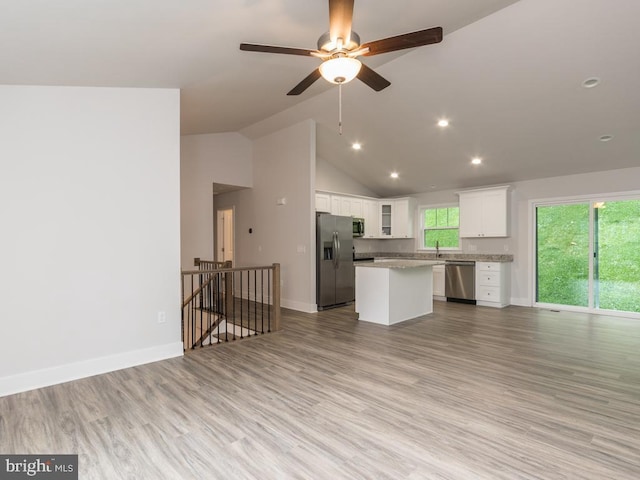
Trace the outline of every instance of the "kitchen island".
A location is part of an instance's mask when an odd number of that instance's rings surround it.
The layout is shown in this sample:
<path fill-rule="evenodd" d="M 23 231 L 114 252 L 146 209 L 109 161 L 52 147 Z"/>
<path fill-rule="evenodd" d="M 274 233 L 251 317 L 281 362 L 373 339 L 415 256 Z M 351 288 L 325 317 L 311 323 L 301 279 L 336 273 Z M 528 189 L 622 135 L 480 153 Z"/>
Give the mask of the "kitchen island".
<path fill-rule="evenodd" d="M 388 259 L 371 262 L 355 263 L 356 290 L 355 297 L 355 310 L 359 315 L 359 320 L 385 325 L 390 325 L 431 313 L 433 309 L 433 279 L 432 266 L 444 264 L 444 261 Z"/>

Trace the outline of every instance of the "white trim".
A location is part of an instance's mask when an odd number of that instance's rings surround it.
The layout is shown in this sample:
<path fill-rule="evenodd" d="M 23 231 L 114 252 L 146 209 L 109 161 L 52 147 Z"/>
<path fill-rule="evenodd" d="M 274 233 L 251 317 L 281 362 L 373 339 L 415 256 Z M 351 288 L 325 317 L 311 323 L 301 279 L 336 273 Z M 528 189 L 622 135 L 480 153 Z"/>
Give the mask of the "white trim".
<path fill-rule="evenodd" d="M 183 355 L 183 345 L 181 341 L 168 344 L 102 357 L 96 358 L 74 363 L 43 369 L 0 378 L 0 397 L 49 386 L 136 366 L 181 356 Z"/>
<path fill-rule="evenodd" d="M 518 306 L 523 307 L 527 307 L 531 308 L 532 304 L 531 299 L 527 298 L 519 298 L 511 297 L 510 301 L 510 305 Z"/>
<path fill-rule="evenodd" d="M 541 303 L 536 303 L 533 308 L 539 308 L 539 309 L 556 311 L 567 312 L 572 312 L 605 316 L 621 317 L 635 319 L 640 319 L 640 313 L 622 311 L 599 309 L 587 307 L 553 304 Z"/>
<path fill-rule="evenodd" d="M 386 200 L 386 198 L 378 197 L 372 197 L 363 195 L 347 193 L 325 190 L 313 190 L 314 199 L 315 201 L 315 193 L 327 194 L 332 195 L 338 195 L 347 197 L 378 201 L 379 200 Z M 398 198 L 404 198 L 403 196 Z"/>
<path fill-rule="evenodd" d="M 282 298 L 281 301 L 281 307 L 306 313 L 317 313 L 317 304 L 308 304 L 308 303 L 291 300 L 289 300 Z"/>
<path fill-rule="evenodd" d="M 573 203 L 583 201 L 595 200 L 610 201 L 618 200 L 626 198 L 631 199 L 637 198 L 640 194 L 640 190 L 610 193 L 598 193 L 565 197 L 540 198 L 528 200 L 531 203 L 541 205 L 555 205 L 561 203 Z"/>
<path fill-rule="evenodd" d="M 461 190 L 454 192 L 456 195 L 460 195 L 462 193 L 478 192 L 494 190 L 509 190 L 511 189 L 511 185 L 495 185 L 493 186 L 481 187 L 462 190 Z"/>

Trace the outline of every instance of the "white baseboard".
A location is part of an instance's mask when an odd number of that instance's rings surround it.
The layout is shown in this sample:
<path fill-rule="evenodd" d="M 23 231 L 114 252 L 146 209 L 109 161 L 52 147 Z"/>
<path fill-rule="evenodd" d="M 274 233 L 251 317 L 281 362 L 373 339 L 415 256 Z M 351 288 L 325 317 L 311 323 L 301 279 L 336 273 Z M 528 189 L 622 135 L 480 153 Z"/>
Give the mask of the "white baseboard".
<path fill-rule="evenodd" d="M 74 363 L 23 373 L 11 376 L 0 378 L 0 397 L 92 376 L 144 364 L 181 356 L 183 355 L 183 342 L 175 342 L 169 344 L 102 357 L 96 358 Z"/>
<path fill-rule="evenodd" d="M 311 304 L 307 304 L 307 303 L 284 299 L 281 299 L 281 307 L 282 307 L 302 312 L 307 313 L 317 313 L 317 306 L 315 303 Z"/>
<path fill-rule="evenodd" d="M 512 305 L 524 307 L 532 307 L 531 299 L 527 298 L 513 298 L 513 296 L 510 300 Z"/>

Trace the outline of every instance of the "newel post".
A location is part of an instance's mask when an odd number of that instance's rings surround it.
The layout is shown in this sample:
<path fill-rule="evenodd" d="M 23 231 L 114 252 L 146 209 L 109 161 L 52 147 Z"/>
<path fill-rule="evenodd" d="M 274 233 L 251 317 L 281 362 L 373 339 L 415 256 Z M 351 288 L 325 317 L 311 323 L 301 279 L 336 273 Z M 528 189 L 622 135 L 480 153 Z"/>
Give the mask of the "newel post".
<path fill-rule="evenodd" d="M 281 299 L 281 282 L 280 278 L 281 272 L 279 263 L 273 263 L 273 300 L 274 316 L 272 328 L 273 331 L 276 331 L 280 330 L 281 311 L 281 307 L 280 303 Z"/>

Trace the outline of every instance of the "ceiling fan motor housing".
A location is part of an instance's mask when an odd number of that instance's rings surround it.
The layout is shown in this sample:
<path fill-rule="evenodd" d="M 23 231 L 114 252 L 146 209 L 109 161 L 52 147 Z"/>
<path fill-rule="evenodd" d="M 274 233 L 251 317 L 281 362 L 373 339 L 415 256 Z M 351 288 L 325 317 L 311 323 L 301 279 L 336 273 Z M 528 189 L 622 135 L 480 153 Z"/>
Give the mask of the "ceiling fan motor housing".
<path fill-rule="evenodd" d="M 331 40 L 329 32 L 325 32 L 318 40 L 317 45 L 319 50 L 327 52 L 331 52 L 339 46 Z M 350 51 L 359 47 L 360 45 L 360 39 L 359 35 L 355 31 L 351 31 L 350 37 L 347 43 L 344 38 L 343 40 L 342 50 Z"/>

